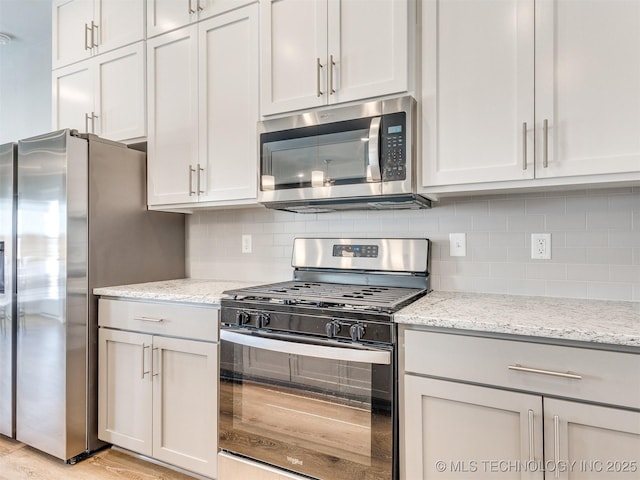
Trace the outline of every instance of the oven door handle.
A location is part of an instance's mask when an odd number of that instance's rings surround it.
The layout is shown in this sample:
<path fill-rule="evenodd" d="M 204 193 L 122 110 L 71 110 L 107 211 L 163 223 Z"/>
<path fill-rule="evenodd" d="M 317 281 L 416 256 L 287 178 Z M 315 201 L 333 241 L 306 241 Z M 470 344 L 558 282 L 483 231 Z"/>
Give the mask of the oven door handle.
<path fill-rule="evenodd" d="M 391 362 L 391 351 L 373 349 L 369 350 L 332 346 L 328 346 L 279 340 L 255 335 L 251 335 L 223 329 L 220 332 L 220 339 L 226 341 L 236 344 L 282 353 L 332 360 L 357 362 L 369 364 L 374 364 L 389 365 Z"/>

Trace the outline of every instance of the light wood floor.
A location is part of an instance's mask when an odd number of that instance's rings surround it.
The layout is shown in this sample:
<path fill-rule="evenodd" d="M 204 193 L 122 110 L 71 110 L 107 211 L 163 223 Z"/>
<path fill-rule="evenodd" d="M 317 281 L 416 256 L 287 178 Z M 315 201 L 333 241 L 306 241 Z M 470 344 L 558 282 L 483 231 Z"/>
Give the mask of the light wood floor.
<path fill-rule="evenodd" d="M 129 480 L 195 480 L 193 477 L 156 465 L 112 449 L 103 450 L 92 457 L 79 462 L 75 465 L 68 465 L 57 459 L 9 438 L 0 435 L 0 480 Z"/>

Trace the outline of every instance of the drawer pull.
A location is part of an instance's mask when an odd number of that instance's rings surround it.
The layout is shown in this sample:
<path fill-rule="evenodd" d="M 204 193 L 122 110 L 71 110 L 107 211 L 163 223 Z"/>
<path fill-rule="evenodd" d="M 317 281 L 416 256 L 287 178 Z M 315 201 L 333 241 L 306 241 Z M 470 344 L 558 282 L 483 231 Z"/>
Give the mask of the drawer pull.
<path fill-rule="evenodd" d="M 508 368 L 510 370 L 519 371 L 521 372 L 539 374 L 553 376 L 572 379 L 581 380 L 582 376 L 574 373 L 568 372 L 560 372 L 524 367 L 518 364 L 514 365 L 509 365 Z"/>
<path fill-rule="evenodd" d="M 164 319 L 163 318 L 147 317 L 142 316 L 138 317 L 135 317 L 134 320 L 150 322 L 156 322 L 156 323 L 164 321 Z"/>
<path fill-rule="evenodd" d="M 534 411 L 529 408 L 528 413 L 529 447 L 529 461 L 534 461 L 535 457 L 534 444 Z"/>
<path fill-rule="evenodd" d="M 560 449 L 559 418 L 558 414 L 553 416 L 554 436 L 554 462 L 557 467 L 559 465 L 560 457 Z M 556 479 L 560 477 L 560 469 L 555 467 L 554 476 Z"/>

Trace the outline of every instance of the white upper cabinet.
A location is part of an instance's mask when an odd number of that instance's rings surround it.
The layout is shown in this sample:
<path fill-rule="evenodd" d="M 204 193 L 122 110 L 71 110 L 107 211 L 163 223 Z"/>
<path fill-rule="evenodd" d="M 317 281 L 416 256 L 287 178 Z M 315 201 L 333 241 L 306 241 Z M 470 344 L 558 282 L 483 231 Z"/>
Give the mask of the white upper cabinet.
<path fill-rule="evenodd" d="M 236 8 L 251 3 L 256 0 L 147 0 L 147 34 L 149 38 L 187 25 Z"/>
<path fill-rule="evenodd" d="M 144 0 L 54 0 L 52 15 L 52 64 L 55 69 L 144 39 Z"/>
<path fill-rule="evenodd" d="M 640 168 L 640 2 L 621 0 L 596 0 L 585 2 L 570 0 L 424 0 L 422 14 L 422 114 L 423 192 L 433 193 L 631 180 Z M 628 174 L 614 178 L 611 174 Z"/>
<path fill-rule="evenodd" d="M 258 4 L 253 4 L 148 40 L 148 153 L 148 204 L 160 209 L 164 205 L 178 207 L 227 205 L 238 203 L 255 203 L 257 175 L 257 148 L 256 139 L 259 99 Z"/>
<path fill-rule="evenodd" d="M 306 0 L 267 0 L 261 3 L 262 34 L 261 49 L 262 62 L 261 83 L 261 114 L 266 115 L 406 91 L 408 90 L 409 15 L 408 0 Z"/>
<path fill-rule="evenodd" d="M 586 175 L 640 171 L 640 2 L 627 0 L 593 0 L 588 2 L 571 0 L 536 0 L 536 131 L 543 133 L 536 137 L 537 162 L 536 177 L 543 178 L 576 175 Z"/>
<path fill-rule="evenodd" d="M 146 136 L 145 103 L 144 47 L 142 41 L 78 63 L 54 70 L 52 74 L 53 100 L 53 119 L 52 123 L 54 128 L 72 128 L 84 133 L 94 133 L 110 140 L 121 141 L 140 138 Z"/>

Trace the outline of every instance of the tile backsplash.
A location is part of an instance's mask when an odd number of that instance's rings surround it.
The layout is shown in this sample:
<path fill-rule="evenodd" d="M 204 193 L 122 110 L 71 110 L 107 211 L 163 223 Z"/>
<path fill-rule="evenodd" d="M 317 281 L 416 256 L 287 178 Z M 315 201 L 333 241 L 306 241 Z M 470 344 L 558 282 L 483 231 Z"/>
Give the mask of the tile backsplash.
<path fill-rule="evenodd" d="M 261 207 L 227 210 L 202 211 L 188 217 L 188 271 L 190 277 L 249 281 L 258 283 L 289 280 L 292 274 L 290 263 L 293 239 L 298 236 L 350 237 L 425 237 L 432 240 L 431 288 L 438 290 L 640 301 L 640 187 L 468 197 L 442 200 L 431 209 L 417 211 L 349 212 L 307 215 L 268 210 Z M 551 233 L 552 258 L 548 260 L 531 260 L 531 233 Z M 449 252 L 449 233 L 466 233 L 467 253 L 466 257 L 450 257 Z M 252 253 L 241 253 L 242 234 L 252 235 Z"/>

